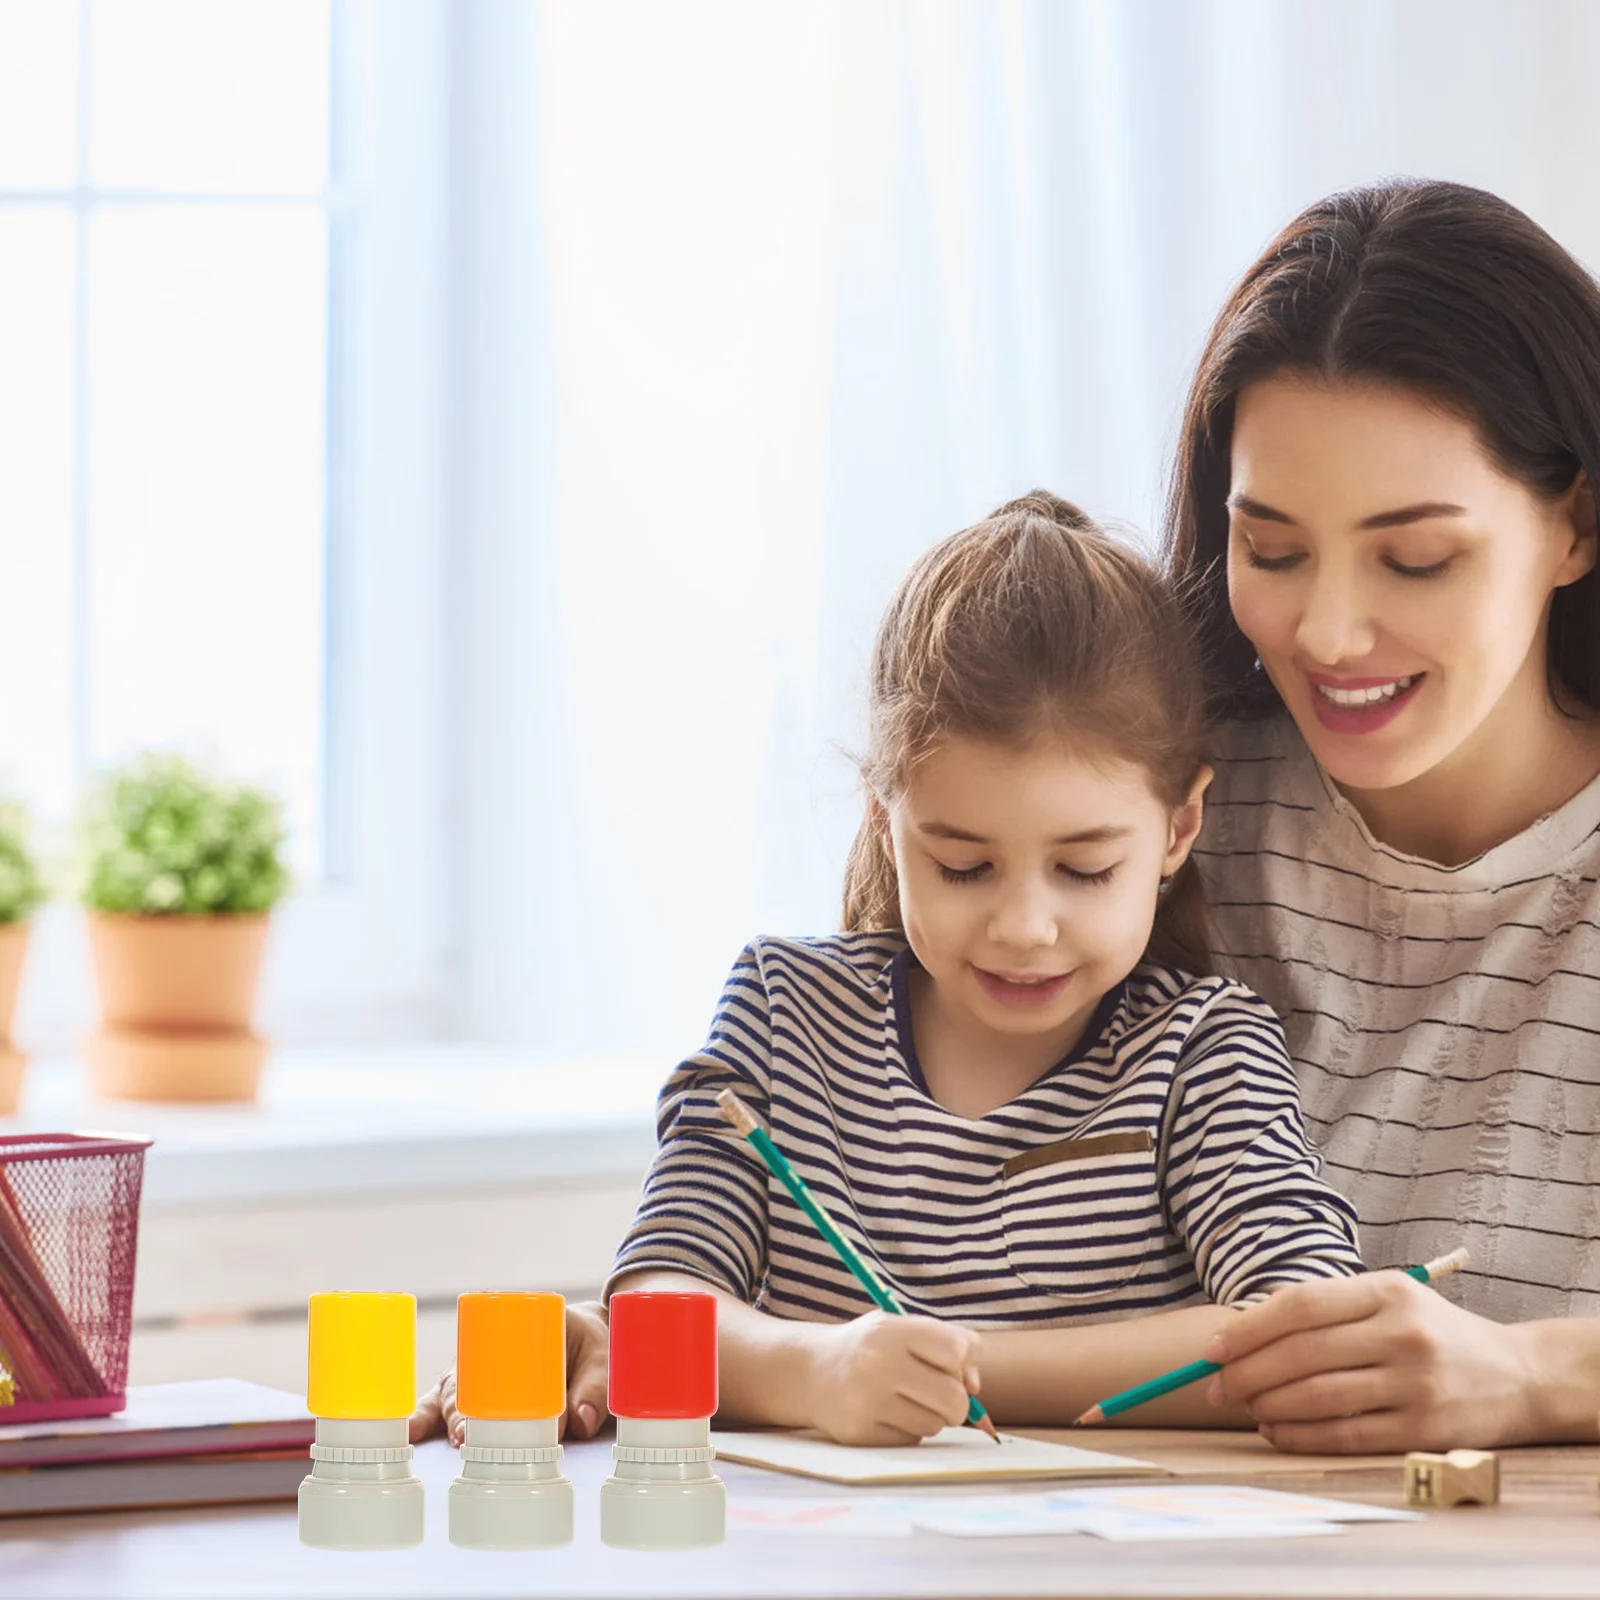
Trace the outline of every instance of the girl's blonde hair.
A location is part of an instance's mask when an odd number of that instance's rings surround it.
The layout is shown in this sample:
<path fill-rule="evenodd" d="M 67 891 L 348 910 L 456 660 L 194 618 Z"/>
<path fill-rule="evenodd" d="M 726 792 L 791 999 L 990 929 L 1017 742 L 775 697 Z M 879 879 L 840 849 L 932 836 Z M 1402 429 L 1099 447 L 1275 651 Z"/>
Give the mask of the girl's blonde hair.
<path fill-rule="evenodd" d="M 1204 678 L 1193 630 L 1151 563 L 1098 528 L 1083 511 L 1052 494 L 1036 490 L 934 546 L 912 568 L 893 597 L 878 631 L 871 665 L 868 748 L 860 769 L 869 794 L 885 804 L 899 796 L 915 763 L 947 735 L 1021 744 L 1055 734 L 1095 757 L 1119 757 L 1146 770 L 1155 797 L 1173 809 L 1185 802 L 1207 754 Z M 848 856 L 843 904 L 844 931 L 901 931 L 898 881 L 885 829 L 870 807 Z M 1201 976 L 1211 971 L 1203 892 L 1197 869 L 1189 858 L 1159 903 L 1146 957 Z"/>

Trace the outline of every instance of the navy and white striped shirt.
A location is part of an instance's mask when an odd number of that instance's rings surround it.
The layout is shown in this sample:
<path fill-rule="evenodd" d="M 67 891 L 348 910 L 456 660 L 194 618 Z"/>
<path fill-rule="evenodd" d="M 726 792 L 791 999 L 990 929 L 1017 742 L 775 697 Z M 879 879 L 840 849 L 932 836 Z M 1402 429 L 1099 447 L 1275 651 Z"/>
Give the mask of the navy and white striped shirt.
<path fill-rule="evenodd" d="M 1014 1100 L 979 1119 L 962 1118 L 930 1097 L 916 1058 L 904 980 L 911 955 L 902 937 L 874 932 L 809 939 L 761 938 L 745 950 L 728 979 L 707 1045 L 673 1071 L 658 1100 L 658 1151 L 610 1279 L 647 1268 L 686 1271 L 780 1317 L 840 1322 L 872 1309 L 870 1300 L 756 1153 L 720 1116 L 714 1096 L 729 1086 L 762 1117 L 778 1147 L 906 1310 L 991 1327 L 1105 1321 L 1203 1302 L 1240 1303 L 1289 1282 L 1361 1272 L 1352 1207 L 1320 1180 L 1320 1159 L 1307 1143 L 1281 1028 L 1267 1005 L 1239 983 L 1142 965 L 1102 1002 L 1077 1048 Z"/>

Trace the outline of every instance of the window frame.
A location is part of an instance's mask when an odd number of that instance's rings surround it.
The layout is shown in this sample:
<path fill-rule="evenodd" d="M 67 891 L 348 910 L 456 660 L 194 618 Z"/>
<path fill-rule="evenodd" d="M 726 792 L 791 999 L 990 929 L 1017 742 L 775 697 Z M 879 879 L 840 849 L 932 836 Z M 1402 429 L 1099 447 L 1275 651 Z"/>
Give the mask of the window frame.
<path fill-rule="evenodd" d="M 448 368 L 443 280 L 446 254 L 449 43 L 446 0 L 331 0 L 329 174 L 321 194 L 263 195 L 133 190 L 91 184 L 87 170 L 90 0 L 78 0 L 78 162 L 69 189 L 0 189 L 0 207 L 66 208 L 74 222 L 72 742 L 75 788 L 90 775 L 88 589 L 88 222 L 97 209 L 113 205 L 318 204 L 327 222 L 321 869 L 276 912 L 258 1026 L 282 1044 L 373 1043 L 446 1037 L 453 1023 L 451 846 L 447 828 L 445 548 Z M 47 1054 L 70 1053 L 96 1011 L 80 908 L 62 899 L 37 913 L 16 1031 L 23 1046 Z"/>

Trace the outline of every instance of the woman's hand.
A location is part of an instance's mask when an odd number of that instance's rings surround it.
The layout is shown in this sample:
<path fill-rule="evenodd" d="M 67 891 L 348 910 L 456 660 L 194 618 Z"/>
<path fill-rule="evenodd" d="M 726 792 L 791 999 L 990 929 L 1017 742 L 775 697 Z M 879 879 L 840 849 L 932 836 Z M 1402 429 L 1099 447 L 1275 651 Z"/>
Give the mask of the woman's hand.
<path fill-rule="evenodd" d="M 607 1420 L 607 1395 L 608 1321 L 604 1306 L 598 1302 L 574 1302 L 565 1307 L 567 1404 L 560 1421 L 558 1437 L 591 1438 Z M 414 1445 L 443 1432 L 458 1447 L 464 1438 L 464 1423 L 457 1406 L 455 1369 L 449 1369 L 419 1402 L 409 1424 L 409 1439 Z"/>
<path fill-rule="evenodd" d="M 1380 1271 L 1349 1278 L 1288 1286 L 1234 1317 L 1203 1353 L 1224 1367 L 1208 1386 L 1213 1404 L 1244 1404 L 1277 1449 L 1298 1453 L 1356 1454 L 1513 1445 L 1539 1436 L 1538 1381 L 1529 1334 L 1539 1325 L 1500 1325 L 1465 1311 L 1399 1271 Z"/>
<path fill-rule="evenodd" d="M 891 1315 L 876 1310 L 843 1324 L 818 1326 L 811 1333 L 806 1387 L 811 1424 L 839 1443 L 858 1445 L 904 1445 L 966 1421 L 970 1396 L 978 1390 L 979 1335 L 968 1329 L 927 1317 Z"/>

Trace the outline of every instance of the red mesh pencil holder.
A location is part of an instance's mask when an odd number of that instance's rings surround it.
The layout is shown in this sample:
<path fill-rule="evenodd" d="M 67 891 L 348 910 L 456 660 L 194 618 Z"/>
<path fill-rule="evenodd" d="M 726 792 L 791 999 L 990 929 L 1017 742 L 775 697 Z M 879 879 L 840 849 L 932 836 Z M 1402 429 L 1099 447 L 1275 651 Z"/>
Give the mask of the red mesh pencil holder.
<path fill-rule="evenodd" d="M 139 1205 L 145 1152 L 151 1141 L 92 1134 L 32 1133 L 0 1137 L 0 1361 L 10 1374 L 14 1403 L 0 1406 L 0 1425 L 66 1417 L 107 1415 L 125 1407 Z"/>

